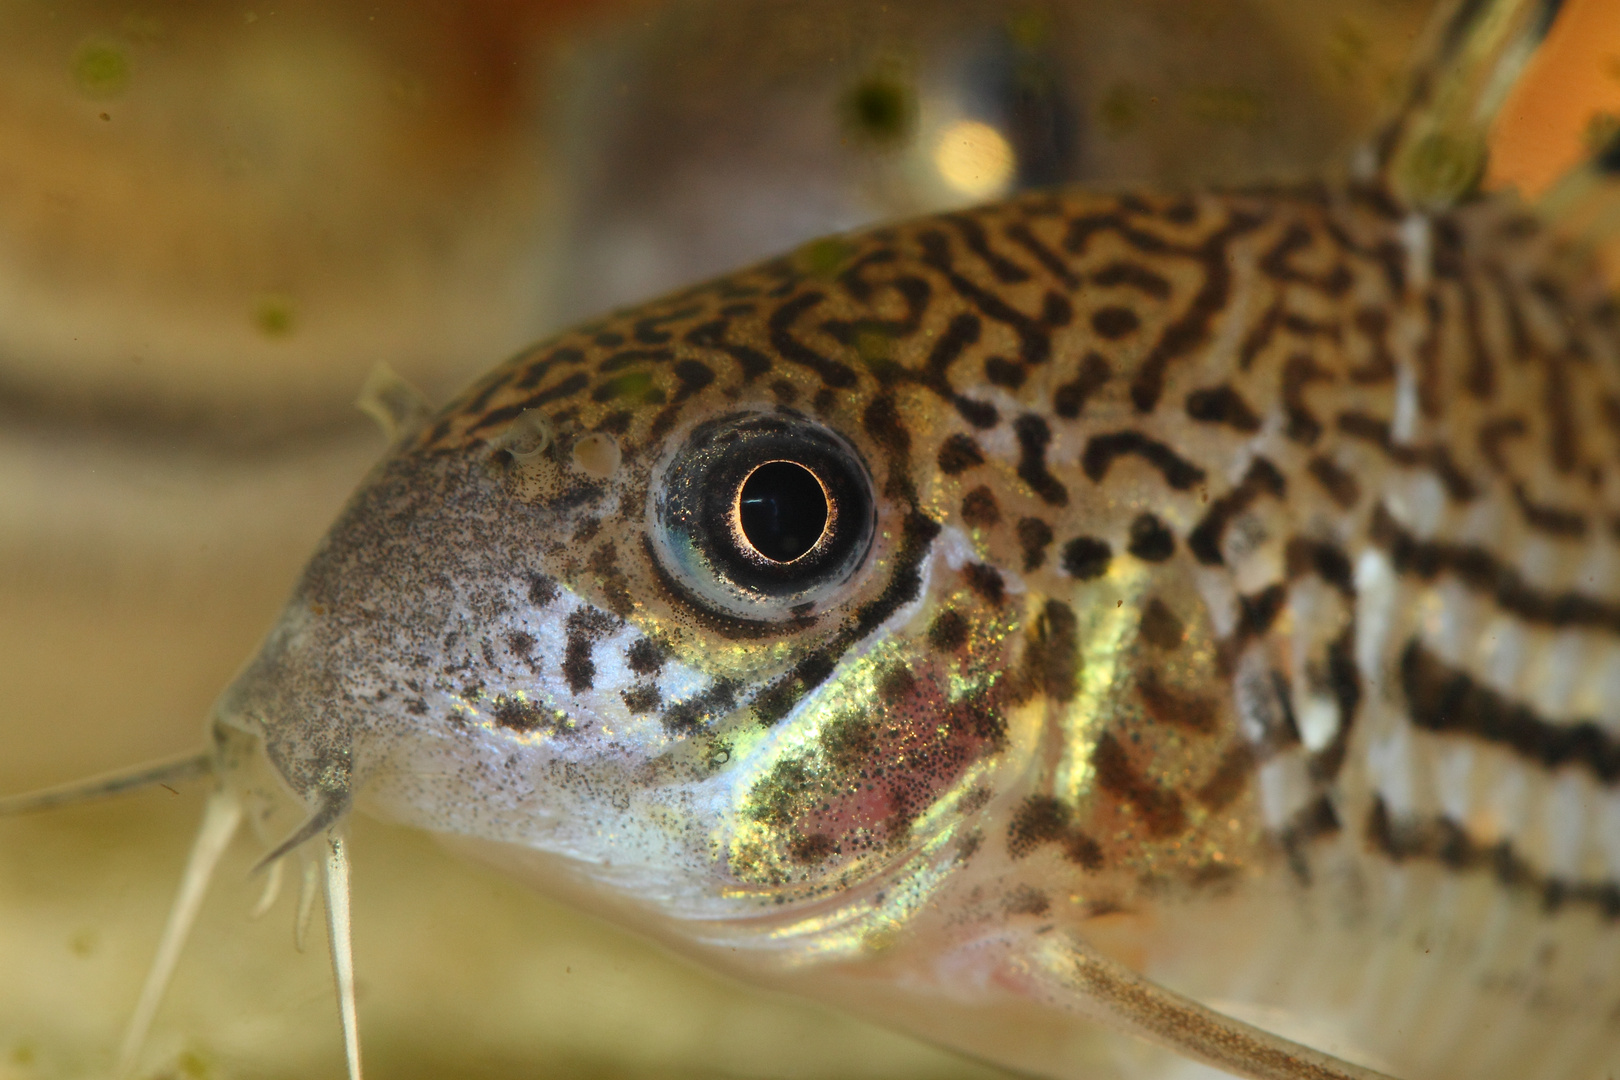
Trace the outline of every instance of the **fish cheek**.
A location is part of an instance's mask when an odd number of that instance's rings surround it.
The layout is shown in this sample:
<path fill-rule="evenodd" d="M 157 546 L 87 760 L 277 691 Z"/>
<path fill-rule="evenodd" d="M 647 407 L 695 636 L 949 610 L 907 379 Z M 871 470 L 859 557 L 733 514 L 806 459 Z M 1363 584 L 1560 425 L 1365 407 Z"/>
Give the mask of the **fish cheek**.
<path fill-rule="evenodd" d="M 972 691 L 951 701 L 942 669 L 934 664 L 862 659 L 791 721 L 802 729 L 782 742 L 783 749 L 758 771 L 741 798 L 736 833 L 730 852 L 730 871 L 740 881 L 774 893 L 778 903 L 827 896 L 871 880 L 912 853 L 959 816 L 975 768 L 991 761 L 1006 743 L 1002 695 L 993 689 Z"/>

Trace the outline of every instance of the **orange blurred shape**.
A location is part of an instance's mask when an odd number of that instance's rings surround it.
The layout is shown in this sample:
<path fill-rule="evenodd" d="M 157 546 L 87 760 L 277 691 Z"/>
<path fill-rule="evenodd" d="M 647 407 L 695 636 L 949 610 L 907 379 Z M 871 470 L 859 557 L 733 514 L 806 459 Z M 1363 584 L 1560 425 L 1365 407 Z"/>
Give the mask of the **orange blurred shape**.
<path fill-rule="evenodd" d="M 1545 43 L 1494 123 L 1488 185 L 1493 188 L 1516 186 L 1526 198 L 1534 198 L 1593 151 L 1592 134 L 1607 122 L 1620 122 L 1620 0 L 1567 0 Z"/>

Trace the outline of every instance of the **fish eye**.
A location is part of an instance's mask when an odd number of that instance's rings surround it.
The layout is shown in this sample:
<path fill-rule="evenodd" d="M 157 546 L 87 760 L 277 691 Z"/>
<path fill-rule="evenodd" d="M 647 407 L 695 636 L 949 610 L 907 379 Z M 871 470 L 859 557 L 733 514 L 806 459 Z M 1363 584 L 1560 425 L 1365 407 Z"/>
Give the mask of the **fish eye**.
<path fill-rule="evenodd" d="M 651 493 L 654 548 L 662 567 L 686 593 L 707 607 L 750 618 L 778 618 L 826 598 L 856 572 L 870 548 L 875 529 L 871 476 L 857 451 L 837 433 L 803 417 L 780 414 L 741 414 L 710 421 L 697 427 L 667 463 Z"/>

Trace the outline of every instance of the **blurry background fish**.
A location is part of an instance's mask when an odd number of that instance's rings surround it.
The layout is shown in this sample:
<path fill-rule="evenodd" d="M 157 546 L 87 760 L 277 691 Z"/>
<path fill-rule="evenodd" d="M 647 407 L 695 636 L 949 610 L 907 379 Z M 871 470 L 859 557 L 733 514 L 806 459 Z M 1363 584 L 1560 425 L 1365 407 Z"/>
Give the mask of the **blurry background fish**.
<path fill-rule="evenodd" d="M 0 791 L 18 791 L 192 748 L 208 703 L 255 644 L 309 551 L 382 442 L 351 403 L 372 365 L 385 361 L 438 400 L 506 354 L 564 324 L 844 230 L 1057 183 L 1175 187 L 1299 181 L 1343 170 L 1357 143 L 1404 91 L 1400 65 L 1431 11 L 1429 0 L 1041 0 L 680 0 L 662 5 L 604 0 L 168 3 L 18 1 L 0 6 Z M 438 853 L 427 839 L 362 820 L 356 870 L 356 938 L 370 1067 L 377 1077 L 988 1077 L 992 1071 L 821 1010 L 727 985 Z M 106 1065 L 154 944 L 199 796 L 162 792 L 0 824 L 0 1079 L 86 1075 Z M 291 951 L 286 910 L 250 926 L 246 847 L 211 899 L 159 1023 L 153 1049 L 175 1077 L 338 1076 L 342 1057 L 324 961 Z M 1533 194 L 1620 126 L 1620 25 L 1611 0 L 1572 0 L 1494 133 L 1489 182 Z"/>

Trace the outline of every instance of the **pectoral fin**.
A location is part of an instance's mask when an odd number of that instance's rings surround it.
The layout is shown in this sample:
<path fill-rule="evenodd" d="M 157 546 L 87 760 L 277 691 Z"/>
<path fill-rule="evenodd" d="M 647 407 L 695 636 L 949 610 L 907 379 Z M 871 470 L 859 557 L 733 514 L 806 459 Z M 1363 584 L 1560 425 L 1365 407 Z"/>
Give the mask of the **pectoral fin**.
<path fill-rule="evenodd" d="M 1106 958 L 1072 933 L 1054 930 L 1033 937 L 1026 948 L 1016 950 L 1006 959 L 1011 974 L 1032 997 L 1104 1025 L 1165 1047 L 1179 1054 L 1249 1080 L 1394 1080 L 1385 1074 L 1332 1057 L 1223 1014 L 1152 982 L 1119 962 Z"/>

